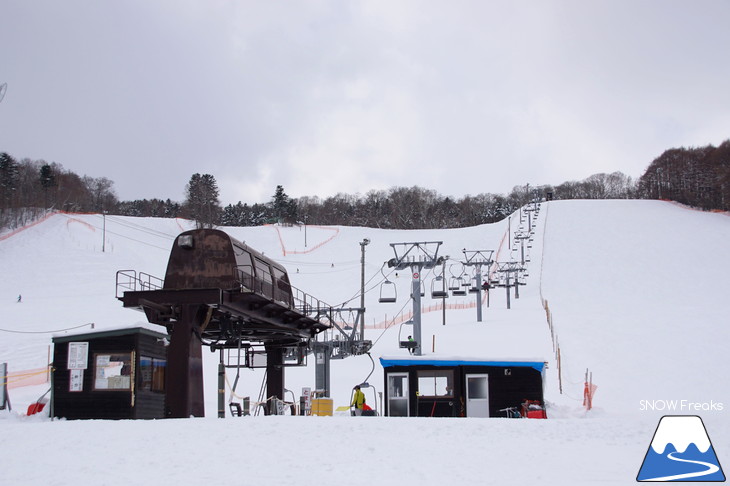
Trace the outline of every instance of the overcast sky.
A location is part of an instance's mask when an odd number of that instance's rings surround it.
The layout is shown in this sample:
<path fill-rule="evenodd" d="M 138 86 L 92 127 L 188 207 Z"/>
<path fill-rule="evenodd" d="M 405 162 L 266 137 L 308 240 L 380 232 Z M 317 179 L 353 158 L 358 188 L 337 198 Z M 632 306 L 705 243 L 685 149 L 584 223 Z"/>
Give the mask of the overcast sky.
<path fill-rule="evenodd" d="M 194 172 L 215 175 L 222 203 L 269 201 L 279 183 L 291 197 L 331 195 L 417 185 L 455 198 L 487 192 L 508 194 L 515 185 L 556 184 L 602 172 L 620 171 L 638 178 L 652 161 L 669 147 L 717 145 L 730 137 L 730 0 L 427 1 L 284 1 L 140 0 L 136 1 L 0 0 L 0 84 L 7 82 L 7 93 L 0 105 L 0 149 L 16 157 L 54 161 L 81 175 L 110 178 L 120 200 L 160 197 L 183 202 L 185 186 Z"/>

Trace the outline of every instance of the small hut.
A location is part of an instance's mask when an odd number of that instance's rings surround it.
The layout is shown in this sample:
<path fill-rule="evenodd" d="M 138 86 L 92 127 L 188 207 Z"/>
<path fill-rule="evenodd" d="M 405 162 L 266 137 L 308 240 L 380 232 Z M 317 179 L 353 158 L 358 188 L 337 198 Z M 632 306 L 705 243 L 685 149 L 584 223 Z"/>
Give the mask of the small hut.
<path fill-rule="evenodd" d="M 380 357 L 384 371 L 386 388 L 385 415 L 392 416 L 448 417 L 516 417 L 545 418 L 543 403 L 543 377 L 545 362 L 541 360 L 527 360 L 523 361 L 452 357 L 432 356 Z"/>
<path fill-rule="evenodd" d="M 137 326 L 53 337 L 54 348 L 51 414 L 55 417 L 71 419 L 152 419 L 165 417 L 165 373 L 167 362 L 167 335 L 141 325 Z"/>

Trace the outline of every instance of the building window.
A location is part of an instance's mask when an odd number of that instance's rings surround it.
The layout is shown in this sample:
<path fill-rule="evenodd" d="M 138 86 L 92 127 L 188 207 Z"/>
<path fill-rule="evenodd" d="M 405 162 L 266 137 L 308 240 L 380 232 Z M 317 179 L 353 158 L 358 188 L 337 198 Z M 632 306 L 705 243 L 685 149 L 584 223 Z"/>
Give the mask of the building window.
<path fill-rule="evenodd" d="M 94 359 L 94 390 L 116 390 L 127 391 L 131 390 L 131 382 L 132 366 L 131 353 L 96 353 Z"/>
<path fill-rule="evenodd" d="M 453 370 L 420 370 L 417 372 L 418 382 L 418 394 L 422 397 L 449 397 L 453 396 Z"/>
<path fill-rule="evenodd" d="M 141 385 L 139 389 L 156 392 L 165 392 L 165 376 L 166 360 L 164 359 L 141 356 L 140 359 L 140 365 Z"/>

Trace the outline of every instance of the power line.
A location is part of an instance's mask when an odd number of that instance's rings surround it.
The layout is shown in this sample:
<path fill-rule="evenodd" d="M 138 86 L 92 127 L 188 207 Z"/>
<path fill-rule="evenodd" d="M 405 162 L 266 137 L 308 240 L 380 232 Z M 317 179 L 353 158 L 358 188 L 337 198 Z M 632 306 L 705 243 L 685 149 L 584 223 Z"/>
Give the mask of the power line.
<path fill-rule="evenodd" d="M 88 326 L 94 327 L 94 323 L 87 323 L 77 326 L 63 329 L 46 331 L 22 331 L 16 330 L 0 329 L 0 331 L 5 332 L 11 333 L 26 334 L 38 334 L 55 333 L 65 331 L 72 330 Z"/>

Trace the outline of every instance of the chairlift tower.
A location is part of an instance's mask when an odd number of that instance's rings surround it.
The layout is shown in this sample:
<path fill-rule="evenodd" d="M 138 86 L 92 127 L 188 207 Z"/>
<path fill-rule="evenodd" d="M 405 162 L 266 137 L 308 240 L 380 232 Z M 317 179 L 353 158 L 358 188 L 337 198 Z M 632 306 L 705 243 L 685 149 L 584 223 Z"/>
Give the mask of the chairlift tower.
<path fill-rule="evenodd" d="M 519 274 L 525 270 L 519 263 L 510 261 L 511 262 L 496 262 L 496 271 L 500 273 L 504 274 L 504 284 L 502 284 L 506 289 L 507 309 L 511 309 L 510 298 L 510 288 L 514 286 L 516 289 L 515 298 L 519 298 L 519 285 L 524 285 L 519 282 Z"/>
<path fill-rule="evenodd" d="M 524 267 L 525 261 L 525 240 L 530 240 L 532 237 L 529 232 L 525 233 L 526 232 L 515 232 L 514 239 L 520 243 L 521 255 L 521 263 Z"/>
<path fill-rule="evenodd" d="M 462 265 L 475 267 L 475 284 L 470 289 L 476 296 L 477 322 L 482 322 L 482 307 L 481 300 L 482 278 L 481 270 L 482 266 L 487 266 L 487 273 L 494 262 L 492 258 L 495 250 L 471 250 L 463 249 L 465 260 Z"/>
<path fill-rule="evenodd" d="M 533 219 L 532 214 L 535 214 L 534 220 L 536 220 L 539 213 L 540 204 L 536 202 L 533 202 L 524 209 L 528 216 L 528 233 L 533 233 Z"/>
<path fill-rule="evenodd" d="M 422 356 L 421 317 L 421 274 L 424 269 L 431 269 L 444 263 L 445 259 L 438 256 L 438 250 L 443 241 L 433 241 L 429 242 L 416 242 L 390 243 L 396 257 L 387 262 L 388 267 L 398 270 L 411 269 L 412 279 L 413 319 L 414 330 L 413 337 L 416 342 L 416 346 L 413 351 L 414 355 Z"/>
<path fill-rule="evenodd" d="M 363 339 L 362 334 L 358 335 L 358 323 L 362 322 L 365 308 L 361 308 L 330 308 L 326 316 L 330 323 L 333 335 L 323 340 L 315 340 L 311 342 L 311 348 L 315 361 L 315 390 L 325 396 L 329 397 L 331 389 L 330 382 L 330 359 L 343 359 L 347 357 L 365 354 L 369 352 L 372 346 L 372 341 Z M 354 322 L 348 323 L 342 328 L 334 317 L 335 313 L 339 314 L 346 313 L 355 314 Z"/>

